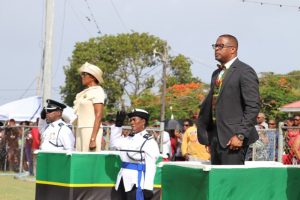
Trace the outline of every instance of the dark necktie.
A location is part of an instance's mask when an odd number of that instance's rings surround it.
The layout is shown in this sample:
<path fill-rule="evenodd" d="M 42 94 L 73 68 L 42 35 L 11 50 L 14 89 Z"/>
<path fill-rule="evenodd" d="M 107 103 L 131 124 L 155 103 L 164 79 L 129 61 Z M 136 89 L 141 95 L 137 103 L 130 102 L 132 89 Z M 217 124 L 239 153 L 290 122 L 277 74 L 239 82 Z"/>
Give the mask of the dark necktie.
<path fill-rule="evenodd" d="M 128 134 L 129 137 L 133 137 L 135 134 L 132 132 Z"/>
<path fill-rule="evenodd" d="M 224 64 L 223 64 L 217 64 L 217 67 L 221 70 L 227 69 L 226 68 Z"/>
<path fill-rule="evenodd" d="M 222 86 L 222 81 L 223 83 L 224 76 L 226 69 L 225 65 L 221 65 L 219 64 L 217 65 L 220 70 L 219 74 L 216 80 L 216 85 L 218 89 Z"/>
<path fill-rule="evenodd" d="M 217 99 L 222 85 L 222 83 L 224 76 L 226 68 L 224 65 L 222 65 L 218 64 L 219 72 L 218 76 L 215 81 L 215 85 L 213 93 L 212 104 L 212 117 L 214 124 L 216 121 L 216 113 L 215 108 Z"/>

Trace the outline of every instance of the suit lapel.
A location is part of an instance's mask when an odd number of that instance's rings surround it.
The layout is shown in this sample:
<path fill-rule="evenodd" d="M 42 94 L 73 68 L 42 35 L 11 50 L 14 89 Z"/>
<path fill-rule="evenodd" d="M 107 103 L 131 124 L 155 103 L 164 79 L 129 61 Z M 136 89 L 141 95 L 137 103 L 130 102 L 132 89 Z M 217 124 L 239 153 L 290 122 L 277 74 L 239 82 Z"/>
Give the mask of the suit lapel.
<path fill-rule="evenodd" d="M 236 59 L 232 64 L 226 73 L 224 78 L 223 81 L 220 91 L 219 95 L 220 97 L 222 93 L 225 86 L 230 80 L 231 76 L 233 75 L 235 70 L 237 66 L 236 63 L 240 60 Z M 217 102 L 219 99 L 218 97 Z"/>

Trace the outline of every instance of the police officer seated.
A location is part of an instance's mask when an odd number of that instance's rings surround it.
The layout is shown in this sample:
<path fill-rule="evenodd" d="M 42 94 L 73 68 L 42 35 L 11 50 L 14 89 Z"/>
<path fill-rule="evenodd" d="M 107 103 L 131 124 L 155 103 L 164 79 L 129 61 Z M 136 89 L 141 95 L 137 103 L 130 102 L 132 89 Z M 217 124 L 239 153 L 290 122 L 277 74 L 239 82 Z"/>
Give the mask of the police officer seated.
<path fill-rule="evenodd" d="M 43 109 L 46 114 L 46 121 L 49 123 L 42 134 L 41 135 L 41 140 L 42 140 L 40 148 L 41 150 L 52 151 L 70 150 L 73 151 L 74 149 L 75 139 L 73 134 L 72 131 L 62 119 L 62 113 L 64 108 L 66 108 L 66 105 L 50 99 L 49 99 L 45 102 L 47 102 L 47 107 Z"/>

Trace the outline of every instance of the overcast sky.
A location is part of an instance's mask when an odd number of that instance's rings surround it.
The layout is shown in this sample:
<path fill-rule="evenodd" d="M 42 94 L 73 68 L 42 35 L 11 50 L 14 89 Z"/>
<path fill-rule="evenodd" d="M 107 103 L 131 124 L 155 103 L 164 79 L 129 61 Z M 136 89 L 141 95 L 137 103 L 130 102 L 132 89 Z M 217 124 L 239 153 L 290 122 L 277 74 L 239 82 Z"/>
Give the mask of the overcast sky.
<path fill-rule="evenodd" d="M 108 34 L 128 33 L 132 31 L 149 33 L 167 41 L 173 51 L 169 52 L 173 55 L 181 53 L 193 60 L 192 72 L 205 82 L 209 82 L 211 74 L 216 65 L 211 44 L 215 43 L 217 37 L 221 34 L 227 33 L 235 35 L 239 41 L 239 58 L 253 67 L 258 73 L 272 71 L 276 73 L 287 73 L 293 70 L 300 70 L 300 42 L 299 38 L 300 32 L 300 12 L 298 8 L 300 4 L 298 0 L 243 1 L 239 0 L 54 0 L 55 17 L 54 21 L 53 72 L 52 99 L 60 100 L 59 87 L 64 84 L 65 79 L 63 71 L 63 66 L 68 64 L 68 60 L 71 56 L 76 42 L 86 41 L 90 38 Z M 0 0 L 0 44 L 1 68 L 0 89 L 0 105 L 15 100 L 36 95 L 37 80 L 42 64 L 42 50 L 44 37 L 45 11 L 45 0 Z M 254 2 L 264 2 L 263 6 Z"/>

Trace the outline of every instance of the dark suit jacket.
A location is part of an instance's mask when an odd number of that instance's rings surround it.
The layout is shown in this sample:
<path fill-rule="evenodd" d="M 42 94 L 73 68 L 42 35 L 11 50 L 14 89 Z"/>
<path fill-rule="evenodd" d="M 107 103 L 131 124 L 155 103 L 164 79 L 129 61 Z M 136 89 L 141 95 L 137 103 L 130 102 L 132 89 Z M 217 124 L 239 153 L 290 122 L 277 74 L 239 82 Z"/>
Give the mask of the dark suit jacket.
<path fill-rule="evenodd" d="M 255 128 L 256 118 L 260 109 L 259 86 L 258 78 L 255 71 L 248 65 L 236 59 L 229 68 L 224 78 L 222 86 L 216 104 L 216 125 L 220 144 L 224 149 L 230 138 L 235 134 L 242 133 L 245 137 L 244 144 L 248 145 L 254 142 L 258 139 L 258 134 Z M 212 103 L 213 89 L 215 86 L 215 81 L 220 71 L 219 68 L 213 72 L 210 90 L 207 96 L 201 106 L 197 125 L 199 142 L 206 145 L 209 145 L 211 140 L 213 124 L 212 119 Z"/>

